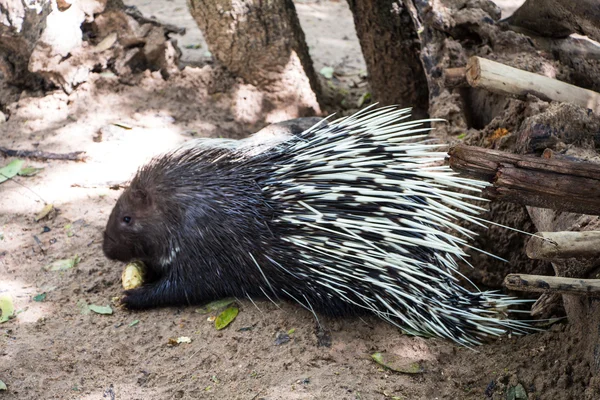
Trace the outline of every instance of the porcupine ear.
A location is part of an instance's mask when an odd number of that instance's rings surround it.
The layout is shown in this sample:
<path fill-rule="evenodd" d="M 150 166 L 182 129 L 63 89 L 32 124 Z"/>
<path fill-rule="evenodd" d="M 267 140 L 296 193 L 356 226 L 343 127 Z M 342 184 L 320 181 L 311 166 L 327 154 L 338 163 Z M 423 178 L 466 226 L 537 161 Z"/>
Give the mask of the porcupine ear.
<path fill-rule="evenodd" d="M 148 191 L 143 189 L 135 189 L 132 193 L 132 198 L 135 203 L 140 207 L 145 208 L 149 208 L 153 205 L 152 197 Z"/>

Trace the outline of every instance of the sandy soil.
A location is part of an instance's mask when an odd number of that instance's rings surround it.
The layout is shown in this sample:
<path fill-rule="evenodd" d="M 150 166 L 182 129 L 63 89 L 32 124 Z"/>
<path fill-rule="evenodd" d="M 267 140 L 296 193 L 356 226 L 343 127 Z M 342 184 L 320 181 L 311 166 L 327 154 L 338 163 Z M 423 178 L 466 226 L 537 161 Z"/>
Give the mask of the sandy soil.
<path fill-rule="evenodd" d="M 439 340 L 402 336 L 398 330 L 374 318 L 336 320 L 324 318 L 320 322 L 331 331 L 332 347 L 319 347 L 313 315 L 294 304 L 240 300 L 241 313 L 231 325 L 220 332 L 194 307 L 169 308 L 140 312 L 125 311 L 114 304 L 114 297 L 121 295 L 121 264 L 106 261 L 101 252 L 101 233 L 119 192 L 110 188 L 110 183 L 127 180 L 139 165 L 153 155 L 195 136 L 241 137 L 251 133 L 243 123 L 233 117 L 231 99 L 208 93 L 203 69 L 189 67 L 165 81 L 156 73 L 144 73 L 134 85 L 121 83 L 117 78 L 97 74 L 69 96 L 60 91 L 42 96 L 24 92 L 17 103 L 5 105 L 11 118 L 0 126 L 0 146 L 56 152 L 85 151 L 89 159 L 84 163 L 61 161 L 27 161 L 28 165 L 45 168 L 34 177 L 22 177 L 0 184 L 0 293 L 8 293 L 13 297 L 18 317 L 0 325 L 0 379 L 9 386 L 0 399 L 461 399 L 505 399 L 523 388 L 529 399 L 582 399 L 591 376 L 574 348 L 578 336 L 569 334 L 569 325 L 557 324 L 548 331 L 521 338 L 504 338 L 473 351 Z M 364 68 L 346 2 L 324 1 L 296 3 L 317 68 L 330 65 L 354 74 Z M 207 60 L 207 51 L 183 1 L 145 1 L 136 3 L 144 13 L 188 28 L 188 34 L 179 39 L 181 45 L 201 48 L 184 48 L 184 60 L 190 64 Z M 385 371 L 369 358 L 376 351 L 394 354 L 423 367 L 423 373 L 412 375 Z M 77 256 L 82 259 L 75 267 L 64 271 L 48 271 L 42 268 L 52 262 Z M 85 304 L 112 305 L 112 316 L 86 312 Z M 36 223 L 35 217 L 45 203 L 52 203 L 57 210 Z M 293 330 L 290 342 L 276 345 L 276 334 Z M 190 337 L 192 342 L 170 347 L 169 338 Z M 45 301 L 34 301 L 33 296 L 46 293 Z"/>

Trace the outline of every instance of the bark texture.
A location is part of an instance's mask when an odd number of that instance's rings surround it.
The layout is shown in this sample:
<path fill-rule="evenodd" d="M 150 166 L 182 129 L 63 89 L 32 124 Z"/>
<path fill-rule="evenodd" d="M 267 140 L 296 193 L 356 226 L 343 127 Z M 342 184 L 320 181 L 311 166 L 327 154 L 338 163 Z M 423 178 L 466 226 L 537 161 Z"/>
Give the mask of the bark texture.
<path fill-rule="evenodd" d="M 28 69 L 29 59 L 34 49 L 36 44 L 46 27 L 46 17 L 52 12 L 50 0 L 39 0 L 27 4 L 22 0 L 0 0 L 0 80 L 13 82 L 21 84 L 35 79 Z"/>
<path fill-rule="evenodd" d="M 428 116 L 428 86 L 427 81 L 420 58 L 420 44 L 416 29 L 404 1 L 384 0 L 347 0 L 352 11 L 356 30 L 367 66 L 371 88 L 374 99 L 383 105 L 395 104 L 405 107 L 412 107 L 414 118 L 420 118 Z"/>
<path fill-rule="evenodd" d="M 37 0 L 33 2 L 22 0 L 0 0 L 0 80 L 4 90 L 7 86 L 35 89 L 54 85 L 69 93 L 82 83 L 86 82 L 92 70 L 98 71 L 111 68 L 119 75 L 146 69 L 161 71 L 164 78 L 176 70 L 179 54 L 175 44 L 166 37 L 169 29 L 155 22 L 139 21 L 128 14 L 131 10 L 119 0 L 81 0 L 63 1 Z"/>
<path fill-rule="evenodd" d="M 321 112 L 318 100 L 321 92 L 319 82 L 308 53 L 308 48 L 292 0 L 188 0 L 188 6 L 192 15 L 200 28 L 214 57 L 233 74 L 243 79 L 245 83 L 251 85 L 260 90 L 262 98 L 254 98 L 262 103 L 263 114 L 270 114 L 264 119 L 268 122 L 279 120 L 312 115 Z"/>

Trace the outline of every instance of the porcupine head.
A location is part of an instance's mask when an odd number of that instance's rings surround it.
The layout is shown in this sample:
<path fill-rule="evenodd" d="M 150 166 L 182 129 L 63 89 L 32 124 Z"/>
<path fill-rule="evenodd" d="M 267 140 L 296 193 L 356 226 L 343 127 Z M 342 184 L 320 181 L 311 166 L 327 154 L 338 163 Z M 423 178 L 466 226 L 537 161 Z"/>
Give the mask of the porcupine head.
<path fill-rule="evenodd" d="M 231 295 L 244 296 L 253 290 L 255 276 L 240 271 L 260 258 L 260 248 L 272 239 L 265 226 L 270 210 L 264 203 L 261 192 L 252 179 L 237 169 L 234 163 L 212 163 L 220 149 L 209 149 L 205 151 L 177 151 L 155 159 L 140 169 L 118 200 L 109 218 L 104 235 L 103 250 L 107 258 L 124 262 L 139 260 L 146 265 L 145 284 L 141 287 L 126 291 L 122 301 L 129 308 L 145 308 L 165 305 L 190 304 Z"/>

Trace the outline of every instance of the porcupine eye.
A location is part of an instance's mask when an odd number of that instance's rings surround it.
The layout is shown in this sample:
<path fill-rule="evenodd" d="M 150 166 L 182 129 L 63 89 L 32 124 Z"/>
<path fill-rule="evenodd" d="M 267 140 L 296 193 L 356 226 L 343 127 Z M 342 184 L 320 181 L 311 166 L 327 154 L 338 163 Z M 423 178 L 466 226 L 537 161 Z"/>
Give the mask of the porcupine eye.
<path fill-rule="evenodd" d="M 123 222 L 126 224 L 130 224 L 130 223 L 132 219 L 130 216 L 127 216 L 123 217 Z"/>

